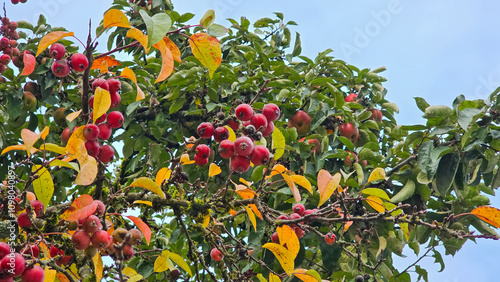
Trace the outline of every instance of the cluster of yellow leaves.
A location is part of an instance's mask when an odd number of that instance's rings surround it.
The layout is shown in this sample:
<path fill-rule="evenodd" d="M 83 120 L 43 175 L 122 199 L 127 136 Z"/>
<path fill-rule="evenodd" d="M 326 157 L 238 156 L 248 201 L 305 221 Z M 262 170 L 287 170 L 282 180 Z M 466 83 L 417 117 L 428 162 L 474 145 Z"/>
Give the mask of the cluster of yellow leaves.
<path fill-rule="evenodd" d="M 311 183 L 302 175 L 296 175 L 287 169 L 283 165 L 279 164 L 274 166 L 270 174 L 267 178 L 268 179 L 276 175 L 281 175 L 291 190 L 297 203 L 301 200 L 301 196 L 299 191 L 296 185 L 298 185 L 304 188 L 311 194 L 313 194 L 312 187 Z"/>

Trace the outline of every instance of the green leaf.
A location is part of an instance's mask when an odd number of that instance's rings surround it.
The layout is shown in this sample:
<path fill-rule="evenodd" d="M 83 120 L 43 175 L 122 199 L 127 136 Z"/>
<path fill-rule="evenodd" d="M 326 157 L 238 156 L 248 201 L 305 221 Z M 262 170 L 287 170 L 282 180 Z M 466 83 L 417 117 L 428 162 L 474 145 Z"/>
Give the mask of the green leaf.
<path fill-rule="evenodd" d="M 415 100 L 418 108 L 423 112 L 425 112 L 426 108 L 430 106 L 426 101 L 424 98 L 418 97 L 414 97 Z"/>
<path fill-rule="evenodd" d="M 457 154 L 451 153 L 442 157 L 439 164 L 436 175 L 436 186 L 437 190 L 442 196 L 446 196 L 452 184 L 459 165 L 460 165 L 460 158 Z"/>
<path fill-rule="evenodd" d="M 423 117 L 427 119 L 436 118 L 443 118 L 448 117 L 453 114 L 453 110 L 450 108 L 446 106 L 442 105 L 437 105 L 439 106 L 430 106 L 425 109 L 424 115 Z"/>
<path fill-rule="evenodd" d="M 292 51 L 292 56 L 294 57 L 300 55 L 300 54 L 302 50 L 301 45 L 300 35 L 297 31 L 296 33 L 296 38 L 293 53 Z"/>
<path fill-rule="evenodd" d="M 45 210 L 49 203 L 52 198 L 54 190 L 54 183 L 49 171 L 44 167 L 40 165 L 33 165 L 32 172 L 38 176 L 33 182 L 33 186 L 35 194 L 37 197 L 37 199 L 43 203 Z"/>
<path fill-rule="evenodd" d="M 219 37 L 223 36 L 228 33 L 228 29 L 225 27 L 221 25 L 217 24 L 212 24 L 207 30 L 207 34 L 215 37 Z"/>
<path fill-rule="evenodd" d="M 214 10 L 211 9 L 207 11 L 200 20 L 200 25 L 207 29 L 214 23 L 215 19 L 215 14 Z"/>
<path fill-rule="evenodd" d="M 385 191 L 382 190 L 377 188 L 368 188 L 364 189 L 360 192 L 366 195 L 369 195 L 379 197 L 379 198 L 384 199 L 389 201 L 390 199 Z"/>
<path fill-rule="evenodd" d="M 467 130 L 470 124 L 475 116 L 481 113 L 481 111 L 480 109 L 472 108 L 467 108 L 458 112 L 458 122 L 461 127 L 465 130 Z"/>
<path fill-rule="evenodd" d="M 414 194 L 415 190 L 415 185 L 414 181 L 410 179 L 398 193 L 391 198 L 391 202 L 396 203 L 402 202 L 403 201 L 409 198 Z"/>
<path fill-rule="evenodd" d="M 416 265 L 415 268 L 415 272 L 420 275 L 417 277 L 418 281 L 422 278 L 423 278 L 425 282 L 428 282 L 428 272 L 424 269 L 422 268 L 418 265 Z"/>
<path fill-rule="evenodd" d="M 183 105 L 184 105 L 186 101 L 185 98 L 179 98 L 170 106 L 169 110 L 169 114 L 172 114 L 176 112 L 181 109 Z"/>
<path fill-rule="evenodd" d="M 165 13 L 160 13 L 156 14 L 151 18 L 146 11 L 140 10 L 139 12 L 145 23 L 147 28 L 148 42 L 148 47 L 150 47 L 162 40 L 165 35 L 169 31 L 172 24 L 171 18 Z"/>
<path fill-rule="evenodd" d="M 343 136 L 337 136 L 338 139 L 346 146 L 349 151 L 354 151 L 354 145 L 351 140 Z"/>

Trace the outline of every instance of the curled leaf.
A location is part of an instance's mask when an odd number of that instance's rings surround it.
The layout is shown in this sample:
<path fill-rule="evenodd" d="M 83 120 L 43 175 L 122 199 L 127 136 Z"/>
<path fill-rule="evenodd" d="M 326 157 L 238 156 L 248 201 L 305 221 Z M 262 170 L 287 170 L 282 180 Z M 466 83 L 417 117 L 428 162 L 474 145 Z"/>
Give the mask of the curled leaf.
<path fill-rule="evenodd" d="M 136 101 L 139 101 L 145 98 L 145 94 L 144 93 L 139 86 L 137 82 L 137 79 L 135 74 L 130 68 L 126 67 L 122 70 L 121 75 L 123 77 L 131 80 L 136 84 L 136 88 L 137 94 Z"/>
<path fill-rule="evenodd" d="M 371 172 L 368 181 L 368 183 L 379 180 L 384 179 L 385 179 L 386 176 L 385 171 L 383 168 L 377 167 Z"/>
<path fill-rule="evenodd" d="M 157 172 L 155 181 L 157 185 L 161 187 L 162 183 L 166 180 L 170 179 L 171 173 L 172 172 L 169 168 L 165 167 L 164 167 Z"/>
<path fill-rule="evenodd" d="M 381 213 L 385 212 L 385 206 L 383 205 L 383 201 L 379 197 L 373 196 L 369 196 L 366 198 L 366 202 L 378 212 Z"/>
<path fill-rule="evenodd" d="M 37 56 L 48 47 L 59 40 L 65 37 L 70 36 L 74 36 L 74 32 L 56 31 L 48 34 L 43 37 L 38 44 L 38 46 L 36 56 Z"/>
<path fill-rule="evenodd" d="M 164 40 L 161 40 L 156 44 L 152 46 L 159 50 L 161 55 L 162 61 L 162 67 L 158 76 L 155 82 L 156 83 L 160 82 L 164 80 L 170 76 L 173 70 L 174 66 L 174 62 L 173 56 L 170 50 L 167 46 Z"/>
<path fill-rule="evenodd" d="M 279 239 L 280 245 L 284 246 L 285 245 L 295 259 L 300 249 L 300 245 L 299 240 L 295 232 L 291 227 L 287 225 L 282 225 L 284 226 L 277 227 L 277 231 Z"/>

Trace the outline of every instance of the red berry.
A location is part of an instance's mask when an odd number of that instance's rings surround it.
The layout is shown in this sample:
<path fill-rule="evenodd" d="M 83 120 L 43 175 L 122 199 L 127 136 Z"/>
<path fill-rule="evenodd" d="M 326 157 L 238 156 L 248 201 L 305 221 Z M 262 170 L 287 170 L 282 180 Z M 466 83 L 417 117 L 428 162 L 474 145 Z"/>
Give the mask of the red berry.
<path fill-rule="evenodd" d="M 102 230 L 98 230 L 92 235 L 91 240 L 93 246 L 99 249 L 103 249 L 107 248 L 112 241 L 112 238 L 106 231 Z"/>
<path fill-rule="evenodd" d="M 112 111 L 114 112 L 110 112 L 107 117 L 107 123 L 113 128 L 118 128 L 122 126 L 124 122 L 124 118 L 122 113 L 118 111 Z"/>
<path fill-rule="evenodd" d="M 209 157 L 210 153 L 210 147 L 204 144 L 201 144 L 196 147 L 197 154 L 196 152 L 196 155 L 200 158 L 204 158 L 204 159 Z"/>
<path fill-rule="evenodd" d="M 293 212 L 301 216 L 303 216 L 305 212 L 305 207 L 302 203 L 298 203 L 293 206 Z"/>
<path fill-rule="evenodd" d="M 266 117 L 269 122 L 276 120 L 280 117 L 280 111 L 279 107 L 275 104 L 274 103 L 271 103 L 267 104 L 263 107 L 262 114 Z"/>
<path fill-rule="evenodd" d="M 359 130 L 351 123 L 344 123 L 340 125 L 339 124 L 338 130 L 339 128 L 339 134 L 351 140 L 352 143 L 356 143 L 359 137 Z"/>
<path fill-rule="evenodd" d="M 368 119 L 373 120 L 380 123 L 381 121 L 382 123 L 382 120 L 383 116 L 381 111 L 377 109 L 370 109 L 370 111 L 372 114 L 370 118 Z"/>
<path fill-rule="evenodd" d="M 0 242 L 0 260 L 6 255 L 10 253 L 11 253 L 11 249 L 9 245 L 8 244 L 4 242 Z"/>
<path fill-rule="evenodd" d="M 94 213 L 95 213 L 95 215 L 99 216 L 104 215 L 106 208 L 103 202 L 99 200 L 94 200 L 95 203 L 97 203 L 97 207 Z"/>
<path fill-rule="evenodd" d="M 103 140 L 108 140 L 112 133 L 112 129 L 110 125 L 106 123 L 103 123 L 98 125 L 99 131 L 98 139 Z"/>
<path fill-rule="evenodd" d="M 25 254 L 34 258 L 35 258 L 39 257 L 40 251 L 39 247 L 36 245 L 30 245 L 22 251 L 23 256 Z"/>
<path fill-rule="evenodd" d="M 99 134 L 99 129 L 97 125 L 93 124 L 87 124 L 84 129 L 83 131 L 83 135 L 86 140 L 88 141 L 92 141 L 96 140 Z"/>
<path fill-rule="evenodd" d="M 303 237 L 305 235 L 305 231 L 302 229 L 298 227 L 294 227 L 294 230 L 296 234 L 299 239 Z"/>
<path fill-rule="evenodd" d="M 293 212 L 295 213 L 292 213 L 289 217 L 290 220 L 297 219 L 301 218 L 301 215 L 297 213 Z"/>
<path fill-rule="evenodd" d="M 271 135 L 274 130 L 275 127 L 273 122 L 271 121 L 269 121 L 265 130 L 262 131 L 262 133 L 263 137 L 267 137 Z"/>
<path fill-rule="evenodd" d="M 235 110 L 235 114 L 238 119 L 242 121 L 247 121 L 251 119 L 254 113 L 253 108 L 248 104 L 241 104 L 237 106 Z"/>
<path fill-rule="evenodd" d="M 0 40 L 0 49 L 4 49 L 10 46 L 10 39 L 6 37 L 2 37 Z"/>
<path fill-rule="evenodd" d="M 87 248 L 90 244 L 90 237 L 87 232 L 86 232 L 83 230 L 77 230 L 72 236 L 72 243 L 74 247 L 78 250 L 83 250 Z"/>
<path fill-rule="evenodd" d="M 229 124 L 228 125 L 234 130 L 238 130 L 240 125 L 238 122 L 231 120 L 229 120 Z"/>
<path fill-rule="evenodd" d="M 14 278 L 20 276 L 24 271 L 26 267 L 26 262 L 22 255 L 18 253 L 8 253 L 0 262 L 0 272 L 4 272 L 5 273 L 9 276 Z"/>
<path fill-rule="evenodd" d="M 27 213 L 25 212 L 24 212 L 20 214 L 17 219 L 17 222 L 20 228 L 24 228 L 24 229 L 28 228 L 32 226 L 32 224 L 29 218 Z"/>
<path fill-rule="evenodd" d="M 72 133 L 72 131 L 68 128 L 70 127 L 66 127 L 63 131 L 61 135 L 61 140 L 63 145 L 65 145 L 68 141 Z"/>
<path fill-rule="evenodd" d="M 121 102 L 121 97 L 119 93 L 117 92 L 110 92 L 111 103 L 110 108 L 114 108 L 118 106 Z"/>
<path fill-rule="evenodd" d="M 45 275 L 44 277 L 45 272 L 43 268 L 39 265 L 35 265 L 31 268 L 29 268 L 25 270 L 22 274 L 22 282 L 43 282 Z"/>
<path fill-rule="evenodd" d="M 94 96 L 91 96 L 89 99 L 89 100 L 88 104 L 91 109 L 93 109 Z"/>
<path fill-rule="evenodd" d="M 223 140 L 220 144 L 218 149 L 219 155 L 223 158 L 230 158 L 234 156 L 235 155 L 234 144 L 232 141 L 228 140 Z"/>
<path fill-rule="evenodd" d="M 281 214 L 283 215 L 278 216 L 277 220 L 289 220 L 289 217 L 287 215 Z"/>
<path fill-rule="evenodd" d="M 235 156 L 231 158 L 231 166 L 233 170 L 234 171 L 238 173 L 243 173 L 247 171 L 249 169 L 250 165 L 250 161 L 247 157 L 239 155 L 235 155 Z"/>
<path fill-rule="evenodd" d="M 249 137 L 243 136 L 235 140 L 234 145 L 236 154 L 240 156 L 249 156 L 252 152 L 254 150 L 254 146 L 255 146 L 253 142 Z"/>
<path fill-rule="evenodd" d="M 54 61 L 51 67 L 52 72 L 58 77 L 63 78 L 61 77 L 66 77 L 70 72 L 70 68 L 68 63 L 66 59 L 61 59 Z"/>
<path fill-rule="evenodd" d="M 210 139 L 212 136 L 214 132 L 214 127 L 212 123 L 206 122 L 202 122 L 197 128 L 197 132 L 201 139 Z"/>
<path fill-rule="evenodd" d="M 229 132 L 227 128 L 223 127 L 217 127 L 214 131 L 213 135 L 215 141 L 220 143 L 221 142 L 224 140 L 228 139 L 229 135 Z"/>
<path fill-rule="evenodd" d="M 8 17 L 4 17 L 1 19 L 1 23 L 4 25 L 8 25 L 10 23 L 10 19 Z"/>
<path fill-rule="evenodd" d="M 16 48 L 18 46 L 18 42 L 16 40 L 12 40 L 10 41 L 10 45 L 12 48 Z"/>
<path fill-rule="evenodd" d="M 12 20 L 9 24 L 9 29 L 11 30 L 15 30 L 19 27 L 18 26 L 17 22 L 13 21 Z"/>
<path fill-rule="evenodd" d="M 105 78 L 98 78 L 94 80 L 92 84 L 92 90 L 94 91 L 99 87 L 105 90 L 109 91 L 109 85 Z"/>
<path fill-rule="evenodd" d="M 336 235 L 333 233 L 327 233 L 324 238 L 325 239 L 325 243 L 329 245 L 331 245 L 335 243 L 336 239 Z"/>
<path fill-rule="evenodd" d="M 100 151 L 97 157 L 101 162 L 106 163 L 110 162 L 113 159 L 114 155 L 114 150 L 111 146 L 107 145 L 102 145 L 100 149 Z"/>
<path fill-rule="evenodd" d="M 10 55 L 6 54 L 5 55 L 5 51 L 4 49 L 4 53 L 1 57 L 0 55 L 0 64 L 8 65 L 10 63 L 11 59 Z"/>
<path fill-rule="evenodd" d="M 122 251 L 125 262 L 126 261 L 130 260 L 133 256 L 134 254 L 134 250 L 132 246 L 130 244 L 126 244 L 123 249 Z"/>
<path fill-rule="evenodd" d="M 111 78 L 112 79 L 108 79 L 107 82 L 109 86 L 109 91 L 112 92 L 117 92 L 121 90 L 121 82 L 119 80 Z"/>
<path fill-rule="evenodd" d="M 267 129 L 268 123 L 267 118 L 262 114 L 256 114 L 251 118 L 250 123 L 250 124 L 254 126 L 257 131 L 265 131 L 266 127 Z"/>
<path fill-rule="evenodd" d="M 206 165 L 208 162 L 208 158 L 204 158 L 198 155 L 195 155 L 194 158 L 195 164 L 196 164 L 201 167 L 202 166 Z"/>
<path fill-rule="evenodd" d="M 54 245 L 50 247 L 49 253 L 51 258 L 56 257 L 59 253 L 59 249 L 55 246 Z"/>
<path fill-rule="evenodd" d="M 223 255 L 217 248 L 213 248 L 210 253 L 210 255 L 212 259 L 212 260 L 217 261 L 218 261 L 222 260 L 224 256 Z"/>
<path fill-rule="evenodd" d="M 82 72 L 86 70 L 89 64 L 89 62 L 86 56 L 82 54 L 78 53 L 76 53 L 71 56 L 71 67 L 77 72 Z"/>
<path fill-rule="evenodd" d="M 30 204 L 37 217 L 44 213 L 44 206 L 42 202 L 38 200 L 34 200 L 30 201 Z"/>
<path fill-rule="evenodd" d="M 251 156 L 250 154 L 250 159 L 253 164 L 258 166 L 259 165 L 263 165 L 268 163 L 270 157 L 270 153 L 268 149 L 264 146 L 262 145 L 257 145 L 252 152 Z"/>
<path fill-rule="evenodd" d="M 99 117 L 95 122 L 97 124 L 104 122 L 106 119 L 107 114 L 105 113 Z M 92 119 L 94 119 L 93 114 L 93 113 L 92 111 L 90 115 Z"/>
<path fill-rule="evenodd" d="M 82 226 L 84 231 L 88 233 L 94 233 L 97 231 L 102 229 L 102 225 L 100 220 L 97 216 L 93 215 L 91 215 L 84 219 Z"/>
<path fill-rule="evenodd" d="M 357 102 L 357 94 L 353 93 L 351 94 L 350 94 L 345 98 L 345 102 Z"/>
<path fill-rule="evenodd" d="M 64 56 L 66 52 L 66 50 L 63 44 L 59 43 L 56 43 L 52 45 L 49 50 L 50 56 L 56 60 L 62 59 Z"/>
<path fill-rule="evenodd" d="M 279 242 L 279 237 L 277 232 L 274 232 L 271 237 L 272 242 L 278 244 L 279 244 L 280 240 Z"/>

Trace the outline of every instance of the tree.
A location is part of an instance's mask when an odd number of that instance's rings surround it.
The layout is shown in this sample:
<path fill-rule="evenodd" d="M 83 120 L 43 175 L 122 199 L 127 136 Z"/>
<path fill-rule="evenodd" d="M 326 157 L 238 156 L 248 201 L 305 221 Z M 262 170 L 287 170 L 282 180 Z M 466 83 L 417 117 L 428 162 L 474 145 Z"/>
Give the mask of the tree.
<path fill-rule="evenodd" d="M 296 24 L 277 12 L 276 19 L 264 18 L 252 24 L 246 19 L 232 20 L 230 29 L 214 23 L 214 11 L 208 11 L 195 26 L 186 24 L 194 15 L 177 13 L 168 1 L 134 2 L 115 1 L 97 28 L 97 39 L 50 26 L 41 15 L 37 24 L 2 18 L 3 82 L 0 86 L 2 166 L 0 174 L 3 180 L 0 236 L 14 245 L 12 249 L 0 244 L 2 279 L 10 275 L 41 277 L 40 266 L 47 280 L 79 280 L 162 281 L 166 280 L 205 281 L 299 281 L 344 280 L 408 281 L 410 270 L 426 281 L 428 272 L 415 262 L 406 269 L 395 269 L 391 260 L 407 245 L 419 256 L 431 255 L 444 267 L 442 256 L 434 247 L 444 245 L 447 254 L 455 254 L 467 240 L 500 238 L 490 226 L 500 227 L 500 211 L 487 205 L 499 183 L 499 110 L 498 89 L 487 101 L 456 98 L 451 107 L 429 105 L 424 99 L 416 98 L 417 107 L 423 112 L 426 124 L 400 126 L 393 116 L 398 106 L 385 99 L 383 68 L 361 70 L 322 51 L 314 60 L 301 55 L 300 34 L 292 36 L 289 26 Z M 105 53 L 96 52 L 96 43 L 108 45 Z M 79 44 L 85 51 L 77 53 Z"/>

